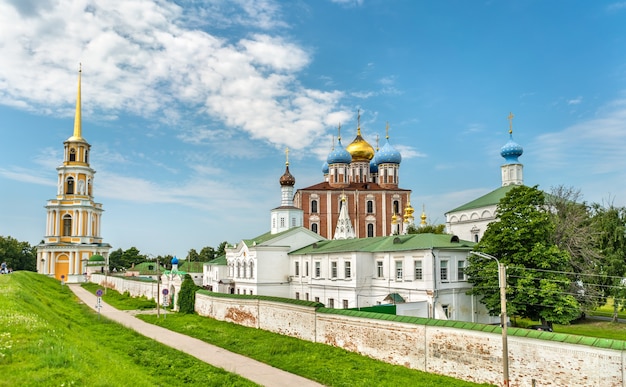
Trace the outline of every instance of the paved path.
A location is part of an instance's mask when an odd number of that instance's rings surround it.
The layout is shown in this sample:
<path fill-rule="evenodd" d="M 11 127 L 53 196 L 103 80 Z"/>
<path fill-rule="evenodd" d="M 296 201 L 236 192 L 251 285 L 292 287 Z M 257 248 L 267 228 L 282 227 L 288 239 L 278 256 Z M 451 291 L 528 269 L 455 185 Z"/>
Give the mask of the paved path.
<path fill-rule="evenodd" d="M 143 321 L 133 316 L 127 312 L 118 310 L 103 302 L 100 313 L 105 317 L 133 330 L 147 337 L 193 356 L 207 363 L 239 375 L 261 385 L 271 387 L 285 387 L 292 386 L 305 387 L 322 386 L 321 384 L 287 372 L 257 361 L 196 339 Z M 94 309 L 97 302 L 96 296 L 86 290 L 79 285 L 73 284 L 68 286 L 84 303 Z"/>

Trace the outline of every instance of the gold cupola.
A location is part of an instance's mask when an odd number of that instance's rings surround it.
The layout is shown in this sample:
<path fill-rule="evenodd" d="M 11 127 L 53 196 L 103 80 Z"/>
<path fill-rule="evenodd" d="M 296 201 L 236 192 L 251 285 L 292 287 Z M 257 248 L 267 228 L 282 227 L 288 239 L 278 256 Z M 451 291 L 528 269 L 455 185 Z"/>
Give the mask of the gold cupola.
<path fill-rule="evenodd" d="M 352 157 L 352 161 L 368 161 L 372 160 L 375 154 L 374 148 L 365 140 L 363 138 L 361 134 L 360 123 L 360 111 L 358 114 L 357 135 L 353 142 L 346 147 L 346 150 L 350 153 Z"/>

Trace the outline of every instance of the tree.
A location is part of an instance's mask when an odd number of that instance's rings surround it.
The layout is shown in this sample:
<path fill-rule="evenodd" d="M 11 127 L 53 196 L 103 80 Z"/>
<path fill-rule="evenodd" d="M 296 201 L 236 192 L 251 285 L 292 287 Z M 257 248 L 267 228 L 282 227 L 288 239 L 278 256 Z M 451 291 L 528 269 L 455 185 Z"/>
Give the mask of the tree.
<path fill-rule="evenodd" d="M 591 208 L 583 201 L 580 191 L 562 186 L 551 188 L 551 193 L 546 196 L 546 207 L 554 227 L 552 234 L 552 242 L 570 255 L 570 267 L 569 271 L 573 272 L 570 293 L 574 294 L 583 311 L 594 309 L 599 305 L 604 304 L 602 288 L 597 286 L 597 281 L 600 277 L 595 276 L 599 263 L 602 259 L 597 242 L 597 233 L 592 224 Z"/>
<path fill-rule="evenodd" d="M 569 268 L 569 255 L 553 243 L 552 238 L 554 227 L 545 205 L 544 193 L 535 187 L 518 186 L 510 190 L 497 206 L 496 217 L 500 220 L 490 223 L 482 239 L 476 246 L 476 250 L 497 257 L 507 268 L 507 309 L 509 314 L 542 321 L 543 324 L 568 323 L 579 316 L 579 306 L 574 296 L 569 293 L 571 281 L 565 273 Z M 481 300 L 492 315 L 499 315 L 500 305 L 497 265 L 495 261 L 472 255 L 468 259 L 470 264 L 467 270 L 469 282 L 475 286 L 470 293 L 483 296 Z"/>
<path fill-rule="evenodd" d="M 179 294 L 178 299 L 179 312 L 185 314 L 191 314 L 195 313 L 195 295 L 197 288 L 192 278 L 189 274 L 185 274 L 181 287 Z"/>
<path fill-rule="evenodd" d="M 199 261 L 202 262 L 208 262 L 212 260 L 216 257 L 215 254 L 215 249 L 212 247 L 207 246 L 203 248 L 202 248 L 199 254 Z"/>
<path fill-rule="evenodd" d="M 199 260 L 199 255 L 195 249 L 190 249 L 186 258 L 187 262 L 198 262 Z"/>
<path fill-rule="evenodd" d="M 116 271 L 120 271 L 124 269 L 126 267 L 124 262 L 122 258 L 123 254 L 123 250 L 120 248 L 109 253 L 109 270 L 111 270 L 115 269 Z"/>
<path fill-rule="evenodd" d="M 601 255 L 601 260 L 597 263 L 595 276 L 590 277 L 586 281 L 593 281 L 602 292 L 602 304 L 606 303 L 607 297 L 613 297 L 614 312 L 612 321 L 617 322 L 617 312 L 626 308 L 626 290 L 623 279 L 626 275 L 626 208 L 611 205 L 605 206 L 594 203 L 593 207 L 592 227 L 595 231 L 597 246 Z"/>
<path fill-rule="evenodd" d="M 407 230 L 407 234 L 420 234 L 424 233 L 441 234 L 445 234 L 445 224 L 433 225 L 428 224 L 430 225 L 425 225 L 417 227 L 418 226 L 413 225 L 409 226 Z"/>
<path fill-rule="evenodd" d="M 228 245 L 228 242 L 226 241 L 222 241 L 224 242 L 221 242 L 216 251 L 216 257 L 219 257 L 225 255 L 225 250 Z"/>
<path fill-rule="evenodd" d="M 36 271 L 36 247 L 31 247 L 28 242 L 21 242 L 10 236 L 6 237 L 0 236 L 0 263 L 6 263 L 7 269 L 18 270 Z"/>
<path fill-rule="evenodd" d="M 122 260 L 124 263 L 126 268 L 128 268 L 143 262 L 147 261 L 147 258 L 143 255 L 141 255 L 139 250 L 135 247 L 132 247 L 126 250 L 125 250 L 122 256 Z"/>

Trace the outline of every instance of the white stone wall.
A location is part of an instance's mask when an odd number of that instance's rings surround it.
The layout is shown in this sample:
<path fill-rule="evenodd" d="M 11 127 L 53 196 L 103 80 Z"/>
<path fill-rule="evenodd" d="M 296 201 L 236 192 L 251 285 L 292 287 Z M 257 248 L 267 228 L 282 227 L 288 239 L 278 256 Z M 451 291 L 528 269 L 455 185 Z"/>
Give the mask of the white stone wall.
<path fill-rule="evenodd" d="M 115 290 L 121 293 L 128 291 L 132 297 L 137 297 L 144 296 L 150 299 L 156 299 L 157 291 L 157 282 L 148 282 L 132 280 L 123 277 L 113 276 L 106 276 L 102 274 L 91 274 L 89 280 L 89 281 Z"/>
<path fill-rule="evenodd" d="M 495 333 L 448 327 L 424 325 L 317 312 L 315 308 L 286 303 L 257 300 L 220 298 L 198 293 L 196 297 L 196 311 L 201 315 L 296 337 L 307 340 L 336 346 L 387 362 L 470 381 L 500 385 L 502 377 L 502 340 L 500 332 Z M 519 336 L 508 336 L 510 386 L 531 386 L 534 378 L 537 386 L 600 387 L 626 387 L 623 376 L 626 369 L 626 351 L 599 348 Z M 535 331 L 527 331 L 533 334 L 541 334 Z"/>

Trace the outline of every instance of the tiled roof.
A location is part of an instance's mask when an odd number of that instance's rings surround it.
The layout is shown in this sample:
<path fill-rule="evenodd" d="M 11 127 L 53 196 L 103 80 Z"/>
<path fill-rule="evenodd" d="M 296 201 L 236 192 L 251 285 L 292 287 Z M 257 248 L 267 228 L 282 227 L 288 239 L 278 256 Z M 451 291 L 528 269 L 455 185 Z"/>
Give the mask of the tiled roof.
<path fill-rule="evenodd" d="M 510 185 L 506 186 L 502 186 L 476 199 L 447 212 L 448 213 L 456 212 L 485 207 L 493 205 L 497 205 L 502 198 L 513 188 L 517 187 L 517 185 Z"/>
<path fill-rule="evenodd" d="M 463 249 L 471 250 L 476 243 L 470 241 L 460 240 L 456 243 L 453 239 L 459 240 L 455 236 L 447 234 L 410 234 L 408 235 L 400 235 L 381 237 L 348 239 L 344 240 L 328 240 L 320 241 L 292 252 L 289 254 L 321 254 L 345 252 L 385 252 L 396 251 L 419 250 L 434 248 Z"/>

